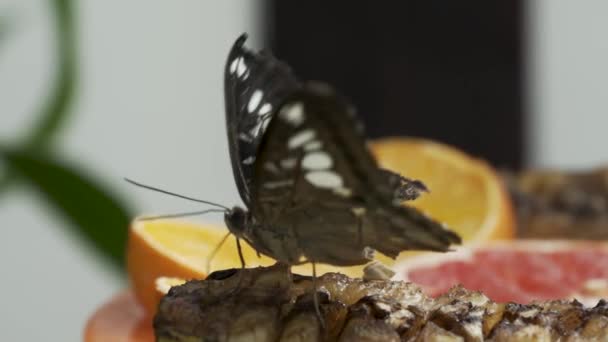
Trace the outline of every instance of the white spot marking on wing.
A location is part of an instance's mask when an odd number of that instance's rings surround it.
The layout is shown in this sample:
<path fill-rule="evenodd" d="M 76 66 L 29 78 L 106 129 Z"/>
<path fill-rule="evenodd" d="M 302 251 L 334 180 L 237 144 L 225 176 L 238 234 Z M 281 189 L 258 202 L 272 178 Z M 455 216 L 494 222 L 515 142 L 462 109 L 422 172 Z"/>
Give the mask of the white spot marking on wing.
<path fill-rule="evenodd" d="M 274 174 L 276 174 L 280 172 L 280 171 L 276 165 L 274 163 L 270 162 L 266 162 L 264 165 L 264 169 Z"/>
<path fill-rule="evenodd" d="M 336 173 L 332 171 L 328 171 L 324 170 L 325 171 L 311 171 L 305 174 L 305 178 L 308 182 L 317 187 L 333 189 L 342 187 L 343 183 L 343 179 Z"/>
<path fill-rule="evenodd" d="M 258 115 L 264 115 L 270 113 L 272 110 L 272 105 L 269 103 L 264 103 L 260 108 L 258 112 Z"/>
<path fill-rule="evenodd" d="M 254 126 L 250 129 L 249 134 L 251 136 L 257 136 L 262 124 L 262 122 L 260 121 L 258 122 L 257 122 L 255 126 Z"/>
<path fill-rule="evenodd" d="M 263 96 L 263 92 L 259 89 L 256 89 L 251 96 L 248 103 L 247 107 L 248 113 L 252 113 L 257 109 L 261 102 Z"/>
<path fill-rule="evenodd" d="M 311 140 L 315 138 L 316 133 L 312 129 L 308 129 L 299 132 L 290 138 L 289 137 L 288 143 L 288 147 L 289 149 L 293 149 L 297 148 Z"/>
<path fill-rule="evenodd" d="M 263 132 L 264 130 L 265 132 L 271 120 L 269 119 L 271 118 L 264 118 L 262 121 Z"/>
<path fill-rule="evenodd" d="M 263 187 L 267 188 L 268 189 L 274 189 L 282 187 L 291 186 L 294 184 L 293 180 L 289 179 L 291 180 L 286 180 L 270 182 L 263 183 Z"/>
<path fill-rule="evenodd" d="M 287 158 L 280 161 L 280 164 L 282 168 L 287 170 L 292 169 L 296 166 L 297 162 L 297 159 L 295 158 Z"/>
<path fill-rule="evenodd" d="M 236 60 L 238 60 L 236 67 L 236 73 L 238 77 L 246 77 L 245 74 L 248 69 L 246 64 L 243 58 L 241 57 L 240 57 Z"/>
<path fill-rule="evenodd" d="M 255 159 L 255 156 L 250 156 L 246 158 L 247 159 L 242 160 L 242 163 L 246 165 L 250 165 L 254 163 Z"/>
<path fill-rule="evenodd" d="M 229 68 L 229 72 L 232 74 L 234 74 L 235 73 L 237 69 L 237 64 L 238 66 L 239 62 L 242 58 L 243 57 L 236 57 L 231 63 Z"/>
<path fill-rule="evenodd" d="M 250 143 L 252 142 L 252 138 L 248 135 L 244 133 L 240 133 L 239 132 L 238 139 L 245 142 Z"/>
<path fill-rule="evenodd" d="M 254 137 L 259 135 L 261 132 L 265 131 L 270 121 L 267 117 L 266 119 L 261 119 L 257 120 L 256 124 L 250 129 L 249 134 Z"/>
<path fill-rule="evenodd" d="M 303 103 L 298 102 L 289 105 L 283 108 L 280 113 L 280 117 L 288 123 L 294 126 L 299 126 L 305 119 Z"/>
<path fill-rule="evenodd" d="M 305 169 L 310 170 L 322 170 L 331 168 L 333 164 L 333 161 L 331 157 L 328 153 L 322 151 L 313 152 L 307 153 L 304 157 L 302 161 L 302 165 Z"/>
<path fill-rule="evenodd" d="M 311 151 L 318 150 L 322 147 L 322 143 L 320 141 L 316 140 L 309 142 L 304 146 L 304 151 Z"/>
<path fill-rule="evenodd" d="M 333 192 L 343 197 L 347 198 L 352 196 L 352 190 L 348 188 L 344 187 L 333 188 Z"/>
<path fill-rule="evenodd" d="M 354 215 L 359 217 L 364 215 L 366 213 L 366 209 L 363 207 L 354 207 L 350 210 L 352 211 Z"/>

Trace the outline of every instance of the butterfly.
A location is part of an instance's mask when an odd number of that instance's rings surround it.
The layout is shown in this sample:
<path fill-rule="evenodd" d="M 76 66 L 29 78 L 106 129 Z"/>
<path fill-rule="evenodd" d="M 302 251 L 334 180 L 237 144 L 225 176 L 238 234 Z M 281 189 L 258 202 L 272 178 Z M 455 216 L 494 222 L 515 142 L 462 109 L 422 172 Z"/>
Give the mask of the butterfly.
<path fill-rule="evenodd" d="M 231 163 L 237 188 L 246 208 L 236 206 L 226 211 L 225 222 L 230 232 L 236 236 L 238 242 L 243 239 L 258 252 L 290 265 L 306 262 L 324 263 L 341 266 L 364 264 L 373 259 L 373 252 L 377 251 L 394 258 L 405 249 L 447 251 L 451 245 L 462 242 L 458 235 L 414 208 L 402 205 L 401 201 L 414 198 L 427 189 L 421 181 L 411 180 L 379 167 L 367 148 L 363 134 L 353 106 L 327 84 L 316 82 L 302 82 L 297 79 L 289 66 L 265 51 L 253 52 L 244 46 L 247 36 L 244 34 L 237 39 L 228 55 L 224 73 L 224 87 L 227 131 Z"/>

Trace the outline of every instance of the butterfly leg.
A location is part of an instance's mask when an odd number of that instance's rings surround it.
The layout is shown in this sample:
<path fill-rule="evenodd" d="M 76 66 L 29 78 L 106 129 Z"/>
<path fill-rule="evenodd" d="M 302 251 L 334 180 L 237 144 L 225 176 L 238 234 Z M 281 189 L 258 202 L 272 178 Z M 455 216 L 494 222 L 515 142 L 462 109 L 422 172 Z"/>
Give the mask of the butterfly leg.
<path fill-rule="evenodd" d="M 246 267 L 245 261 L 243 255 L 241 246 L 239 238 L 236 238 L 237 249 L 239 257 L 241 264 L 241 270 L 238 274 L 239 278 L 236 285 L 234 289 L 233 289 L 228 293 L 231 295 L 239 291 L 241 288 L 244 275 L 244 271 Z"/>
<path fill-rule="evenodd" d="M 312 274 L 313 296 L 313 303 L 314 305 L 317 318 L 323 330 L 325 329 L 325 325 L 324 320 L 321 314 L 320 309 L 317 290 L 317 284 L 316 267 L 315 262 L 311 262 L 312 266 Z"/>
<path fill-rule="evenodd" d="M 363 225 L 361 217 L 357 216 L 357 225 L 358 241 L 358 245 L 361 247 L 363 247 Z"/>
<path fill-rule="evenodd" d="M 213 259 L 221 247 L 230 235 L 232 233 L 227 233 L 221 240 L 214 248 L 212 252 L 208 255 L 206 262 L 206 273 L 209 274 L 211 273 L 211 263 Z"/>
<path fill-rule="evenodd" d="M 240 243 L 240 239 L 238 238 L 236 239 L 237 249 L 238 253 L 241 264 L 241 268 L 244 269 L 246 268 L 246 266 L 244 258 L 242 251 L 242 248 Z"/>

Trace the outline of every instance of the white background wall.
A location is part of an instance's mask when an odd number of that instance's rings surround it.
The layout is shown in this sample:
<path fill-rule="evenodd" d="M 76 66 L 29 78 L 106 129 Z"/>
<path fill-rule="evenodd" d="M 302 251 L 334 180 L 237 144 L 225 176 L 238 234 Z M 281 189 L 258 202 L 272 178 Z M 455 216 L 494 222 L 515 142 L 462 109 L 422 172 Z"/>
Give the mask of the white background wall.
<path fill-rule="evenodd" d="M 61 144 L 68 158 L 82 164 L 144 212 L 177 212 L 201 207 L 187 202 L 127 186 L 121 179 L 126 176 L 184 193 L 228 204 L 239 203 L 230 168 L 224 124 L 222 75 L 224 60 L 234 39 L 243 31 L 251 33 L 250 43 L 258 48 L 257 11 L 252 1 L 107 1 L 78 1 L 79 43 L 82 71 L 74 114 Z M 0 197 L 0 297 L 0 341 L 79 341 L 87 316 L 101 303 L 125 285 L 96 259 L 89 251 L 64 229 L 64 221 L 52 214 L 31 192 L 22 189 Z M 7 41 L 0 41 L 0 139 L 16 137 L 27 128 L 49 87 L 53 64 L 53 46 L 47 2 L 42 0 L 0 0 L 0 13 L 10 13 L 14 24 Z M 206 216 L 205 220 L 219 220 L 219 217 Z"/>
<path fill-rule="evenodd" d="M 608 12 L 608 2 L 603 0 L 570 1 L 566 0 L 538 0 L 528 2 L 531 14 L 528 19 L 531 27 L 528 37 L 530 56 L 530 80 L 529 109 L 532 128 L 529 132 L 529 138 L 533 165 L 551 167 L 582 168 L 608 163 L 608 21 L 605 16 Z"/>
<path fill-rule="evenodd" d="M 79 40 L 82 72 L 74 115 L 61 146 L 70 159 L 80 162 L 145 212 L 169 212 L 199 208 L 189 203 L 128 187 L 120 179 L 126 176 L 181 192 L 229 204 L 238 201 L 229 165 L 224 127 L 222 88 L 222 68 L 227 51 L 234 38 L 242 31 L 252 32 L 252 44 L 257 47 L 258 2 L 248 1 L 103 1 L 84 0 L 78 2 Z M 535 166 L 586 167 L 608 160 L 606 128 L 608 124 L 608 39 L 607 2 L 600 0 L 577 1 L 557 0 L 530 1 L 532 9 L 530 40 L 531 57 L 530 108 L 534 130 L 530 132 Z M 0 198 L 0 293 L 3 299 L 0 309 L 0 340 L 35 340 L 78 341 L 86 318 L 100 303 L 125 286 L 73 237 L 65 233 L 63 221 L 49 212 L 29 191 L 21 189 Z M 0 14 L 9 12 L 15 19 L 8 41 L 0 41 L 0 138 L 17 137 L 29 124 L 49 85 L 53 61 L 49 14 L 44 0 L 0 0 Z M 208 216 L 206 221 L 220 218 Z"/>

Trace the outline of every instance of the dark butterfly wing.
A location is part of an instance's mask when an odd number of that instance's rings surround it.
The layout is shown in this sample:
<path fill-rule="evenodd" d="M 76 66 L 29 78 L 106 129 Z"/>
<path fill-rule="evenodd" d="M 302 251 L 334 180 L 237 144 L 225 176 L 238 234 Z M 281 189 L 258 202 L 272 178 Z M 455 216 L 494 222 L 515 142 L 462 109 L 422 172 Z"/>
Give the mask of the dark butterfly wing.
<path fill-rule="evenodd" d="M 425 184 L 419 180 L 410 179 L 402 176 L 389 170 L 384 169 L 380 169 L 380 172 L 384 174 L 387 179 L 394 187 L 394 199 L 397 201 L 407 201 L 414 200 L 420 196 L 422 192 L 429 192 L 429 191 Z"/>
<path fill-rule="evenodd" d="M 459 237 L 413 208 L 400 206 L 395 200 L 396 185 L 393 173 L 388 174 L 379 168 L 364 144 L 364 138 L 357 132 L 355 119 L 349 112 L 349 106 L 343 101 L 326 85 L 314 84 L 306 87 L 290 96 L 280 108 L 268 127 L 259 149 L 255 167 L 254 201 L 252 211 L 255 219 L 263 225 L 296 240 L 304 255 L 311 260 L 339 265 L 356 264 L 365 262 L 364 247 L 370 247 L 392 257 L 407 249 L 447 250 L 450 244 L 460 242 Z"/>
<path fill-rule="evenodd" d="M 253 166 L 260 141 L 267 125 L 281 102 L 290 94 L 301 86 L 287 65 L 281 62 L 266 52 L 254 52 L 245 48 L 244 44 L 247 37 L 244 33 L 237 39 L 229 53 L 225 67 L 224 78 L 224 88 L 226 119 L 230 156 L 235 179 L 241 198 L 248 207 L 251 201 L 251 184 L 253 177 Z"/>

